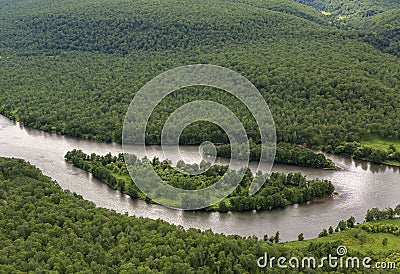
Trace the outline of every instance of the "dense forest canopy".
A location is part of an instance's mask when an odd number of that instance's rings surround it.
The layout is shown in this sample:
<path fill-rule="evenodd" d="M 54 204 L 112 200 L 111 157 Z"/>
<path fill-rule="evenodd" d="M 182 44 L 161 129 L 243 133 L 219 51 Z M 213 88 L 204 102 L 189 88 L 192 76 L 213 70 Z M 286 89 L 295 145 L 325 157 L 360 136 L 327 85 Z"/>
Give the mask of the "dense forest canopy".
<path fill-rule="evenodd" d="M 350 28 L 366 30 L 372 34 L 366 41 L 367 41 L 383 51 L 399 56 L 400 54 L 400 0 L 385 0 L 381 1 L 365 0 L 352 1 L 338 0 L 296 0 L 297 2 L 302 3 L 320 10 L 329 20 L 342 28 Z"/>
<path fill-rule="evenodd" d="M 398 9 L 389 10 L 364 19 L 361 22 L 361 28 L 369 30 L 373 32 L 377 38 L 374 42 L 378 47 L 382 48 L 384 52 L 387 52 L 395 55 L 400 56 L 400 8 L 396 8 Z"/>
<path fill-rule="evenodd" d="M 343 15 L 351 17 L 367 17 L 393 9 L 397 9 L 400 8 L 400 0 L 383 0 L 379 1 L 371 0 L 345 1 L 347 0 L 294 0 L 297 2 L 305 4 L 316 8 L 322 10 L 333 13 L 336 15 Z"/>
<path fill-rule="evenodd" d="M 374 133 L 386 139 L 399 139 L 400 78 L 396 45 L 389 39 L 397 39 L 395 24 L 398 17 L 395 12 L 389 23 L 382 18 L 373 21 L 370 28 L 344 28 L 314 8 L 288 0 L 264 1 L 178 1 L 174 0 L 158 1 L 69 1 L 10 1 L 0 0 L 1 25 L 0 40 L 0 113 L 39 129 L 79 137 L 121 142 L 122 122 L 130 101 L 142 85 L 160 73 L 178 66 L 199 63 L 210 63 L 227 67 L 239 72 L 256 85 L 269 105 L 276 124 L 278 141 L 296 144 L 335 148 L 345 142 L 359 141 L 364 136 Z M 244 106 L 225 93 L 219 93 L 197 88 L 190 88 L 166 98 L 157 109 L 148 127 L 148 144 L 158 143 L 163 122 L 172 111 L 183 104 L 200 98 L 224 103 L 240 118 L 253 141 L 257 143 L 257 127 Z M 221 129 L 210 123 L 196 123 L 187 128 L 181 138 L 183 144 L 197 144 L 207 140 L 225 143 L 226 138 Z M 386 26 L 390 24 L 393 38 L 380 28 L 382 22 Z"/>
<path fill-rule="evenodd" d="M 348 248 L 348 256 L 371 256 L 374 261 L 399 261 L 399 248 L 393 244 L 399 236 L 400 224 L 398 220 L 383 220 L 387 223 L 372 222 L 353 228 L 351 222 L 337 227 L 342 231 L 313 240 L 304 242 L 300 232 L 298 242 L 279 244 L 279 231 L 275 236 L 258 239 L 254 237 L 226 236 L 207 231 L 202 232 L 196 229 L 186 230 L 179 226 L 175 226 L 162 221 L 121 215 L 109 210 L 98 208 L 92 203 L 84 200 L 79 195 L 65 191 L 34 167 L 22 160 L 14 159 L 0 158 L 0 273 L 35 272 L 72 273 L 83 272 L 122 273 L 287 273 L 288 269 L 272 268 L 259 268 L 256 260 L 267 252 L 269 256 L 299 257 L 312 256 L 319 259 L 328 254 L 336 254 L 337 246 L 344 245 Z M 323 273 L 336 271 L 341 274 L 343 269 L 331 269 L 327 264 L 322 268 L 294 268 L 289 270 L 294 273 Z M 381 211 L 374 209 L 368 212 L 367 217 L 380 220 L 394 217 L 398 212 L 397 206 L 392 215 L 387 215 L 387 210 Z M 386 236 L 386 247 L 379 243 Z"/>
<path fill-rule="evenodd" d="M 278 141 L 278 161 L 312 166 L 331 167 L 332 162 L 304 148 L 308 146 L 321 148 L 376 162 L 400 161 L 400 151 L 394 146 L 377 150 L 364 144 L 366 136 L 373 136 L 380 140 L 400 140 L 400 57 L 399 0 L 386 1 L 302 0 L 220 0 L 216 1 L 150 0 L 90 0 L 86 1 L 58 0 L 0 0 L 0 113 L 38 129 L 78 137 L 121 142 L 122 123 L 129 104 L 136 92 L 148 81 L 160 73 L 178 66 L 200 63 L 219 65 L 237 71 L 254 83 L 268 103 L 276 124 Z M 323 231 L 318 239 L 304 242 L 300 231 L 298 242 L 279 244 L 279 231 L 275 236 L 262 239 L 222 235 L 174 226 L 162 221 L 131 217 L 96 207 L 76 194 L 65 191 L 38 170 L 23 160 L 0 158 L 0 273 L 33 272 L 75 273 L 79 272 L 136 273 L 287 273 L 286 269 L 258 269 L 256 260 L 266 252 L 271 256 L 322 256 L 335 253 L 339 244 L 349 247 L 348 256 L 371 256 L 374 261 L 400 261 L 397 242 L 400 234 L 400 221 L 391 219 L 400 214 L 400 208 L 368 211 L 365 224 L 355 225 L 352 219 L 340 222 L 335 233 L 332 227 Z M 247 194 L 251 173 L 231 196 L 208 210 L 228 211 L 233 210 L 271 209 L 332 194 L 334 186 L 328 181 L 308 180 L 300 174 L 273 174 L 261 191 L 252 197 Z M 197 99 L 210 100 L 224 104 L 240 118 L 253 144 L 252 153 L 256 156 L 259 136 L 255 122 L 246 108 L 230 95 L 214 89 L 195 87 L 180 90 L 167 97 L 156 109 L 148 126 L 148 144 L 159 143 L 162 126 L 168 115 L 183 104 Z M 128 194 L 133 198 L 147 199 L 134 185 L 124 169 L 122 157 L 87 155 L 75 150 L 66 157 L 73 164 L 91 172 L 113 188 Z M 216 165 L 200 180 L 176 172 L 169 163 L 156 160 L 152 162 L 163 177 L 180 188 L 197 189 L 212 183 L 225 170 Z M 206 140 L 226 144 L 226 136 L 220 128 L 210 123 L 198 122 L 186 128 L 179 142 L 185 144 L 198 144 Z M 294 269 L 293 272 L 322 273 L 333 269 Z M 219 146 L 219 154 L 225 156 L 230 145 Z M 178 168 L 201 168 L 180 163 Z"/>

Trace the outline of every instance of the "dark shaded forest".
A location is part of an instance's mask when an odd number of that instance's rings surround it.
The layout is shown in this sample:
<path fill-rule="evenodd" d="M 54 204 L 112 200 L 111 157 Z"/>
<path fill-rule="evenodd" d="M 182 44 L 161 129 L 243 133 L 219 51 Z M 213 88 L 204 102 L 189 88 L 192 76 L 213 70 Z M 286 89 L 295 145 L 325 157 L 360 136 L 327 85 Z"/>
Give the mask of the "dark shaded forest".
<path fill-rule="evenodd" d="M 326 158 L 324 154 L 315 152 L 310 149 L 300 146 L 292 144 L 282 142 L 277 144 L 276 148 L 276 152 L 274 162 L 280 164 L 296 165 L 300 166 L 321 168 L 328 169 L 335 169 L 336 167 L 332 160 Z M 221 157 L 229 158 L 231 155 L 231 145 L 222 145 L 216 146 L 216 153 L 212 148 L 205 146 L 203 148 L 204 154 L 211 155 Z M 261 145 L 252 144 L 250 147 L 250 152 L 249 159 L 252 161 L 257 161 L 260 159 L 261 151 Z"/>
<path fill-rule="evenodd" d="M 197 63 L 210 63 L 223 66 L 239 72 L 255 84 L 268 103 L 274 118 L 279 142 L 298 144 L 335 150 L 346 142 L 360 141 L 363 135 L 376 134 L 385 139 L 399 140 L 399 59 L 396 55 L 396 48 L 388 51 L 378 45 L 384 40 L 394 47 L 398 36 L 396 26 L 398 18 L 394 10 L 387 10 L 393 13 L 392 20 L 385 16 L 364 18 L 372 21 L 363 27 L 344 26 L 313 8 L 290 1 L 218 1 L 210 5 L 198 0 L 190 3 L 168 0 L 161 4 L 156 1 L 139 1 L 134 5 L 128 1 L 116 2 L 111 0 L 100 3 L 94 0 L 77 3 L 66 1 L 38 1 L 33 6 L 28 3 L 2 0 L 0 8 L 2 18 L 0 38 L 0 113 L 38 129 L 83 138 L 121 142 L 122 122 L 130 101 L 142 85 L 160 73 L 178 66 Z M 148 125 L 147 144 L 159 144 L 162 124 L 174 110 L 187 102 L 199 99 L 207 99 L 224 104 L 238 116 L 255 144 L 260 142 L 256 123 L 246 108 L 235 98 L 221 91 L 197 87 L 180 90 L 163 100 L 153 114 Z M 206 140 L 218 143 L 227 143 L 226 135 L 216 125 L 205 122 L 197 122 L 186 128 L 181 137 L 181 144 L 198 144 Z M 381 25 L 391 29 L 387 33 Z"/>
<path fill-rule="evenodd" d="M 332 169 L 331 161 L 307 148 L 316 148 L 378 163 L 400 160 L 399 152 L 394 145 L 383 149 L 360 144 L 366 135 L 386 140 L 400 141 L 400 30 L 399 1 L 289 0 L 224 0 L 218 1 L 138 0 L 36 1 L 0 0 L 0 113 L 24 124 L 44 131 L 107 142 L 121 142 L 124 116 L 134 95 L 145 83 L 164 71 L 183 65 L 206 63 L 223 66 L 238 72 L 249 79 L 260 91 L 271 109 L 277 132 L 277 162 Z M 269 256 L 314 256 L 318 258 L 335 253 L 339 244 L 348 246 L 347 256 L 371 256 L 374 261 L 400 261 L 398 239 L 400 233 L 399 208 L 372 209 L 367 212 L 366 223 L 357 226 L 351 218 L 321 232 L 320 238 L 306 241 L 299 230 L 299 241 L 279 244 L 279 231 L 273 236 L 263 238 L 219 235 L 209 231 L 182 228 L 159 220 L 131 217 L 101 208 L 62 188 L 24 160 L 0 158 L 0 273 L 93 273 L 287 273 L 287 269 L 257 268 L 257 259 L 268 251 Z M 300 174 L 273 174 L 257 194 L 248 196 L 249 185 L 254 175 L 247 170 L 244 179 L 230 196 L 206 210 L 223 212 L 272 209 L 331 195 L 334 190 L 330 181 L 308 180 Z M 220 90 L 204 87 L 192 87 L 178 90 L 163 100 L 151 116 L 146 135 L 146 144 L 159 144 L 162 127 L 167 118 L 175 109 L 193 100 L 209 100 L 223 104 L 236 114 L 242 123 L 252 144 L 251 156 L 254 161 L 259 157 L 260 138 L 256 123 L 248 109 L 235 98 Z M 133 184 L 121 155 L 88 155 L 76 150 L 65 155 L 68 161 L 92 174 L 109 186 L 135 198 L 152 202 Z M 183 189 L 200 189 L 212 184 L 226 171 L 226 167 L 177 163 L 180 171 L 208 169 L 202 176 L 191 176 L 172 168 L 170 162 L 154 159 L 150 162 L 163 179 L 170 184 Z M 216 125 L 205 122 L 196 122 L 185 129 L 179 141 L 183 144 L 199 144 L 206 140 L 219 144 L 217 154 L 228 158 L 230 149 L 226 134 Z M 311 269 L 294 268 L 291 272 L 310 273 L 343 273 L 347 270 L 324 267 Z"/>

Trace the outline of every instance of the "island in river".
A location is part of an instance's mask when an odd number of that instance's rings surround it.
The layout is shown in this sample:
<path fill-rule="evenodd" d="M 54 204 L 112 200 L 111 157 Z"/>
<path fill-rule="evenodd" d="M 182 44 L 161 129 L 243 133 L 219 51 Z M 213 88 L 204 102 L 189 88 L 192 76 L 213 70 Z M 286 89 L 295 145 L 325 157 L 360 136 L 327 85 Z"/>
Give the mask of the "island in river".
<path fill-rule="evenodd" d="M 334 187 L 330 181 L 317 179 L 309 180 L 299 173 L 292 174 L 272 173 L 267 179 L 266 175 L 258 174 L 265 182 L 259 191 L 254 195 L 249 195 L 250 186 L 255 177 L 251 172 L 248 167 L 242 180 L 236 188 L 229 196 L 217 203 L 204 209 L 207 211 L 217 211 L 221 212 L 236 211 L 244 211 L 261 210 L 277 208 L 282 208 L 290 204 L 301 203 L 332 196 L 334 192 Z M 134 199 L 139 199 L 151 201 L 135 184 L 130 176 L 124 160 L 124 155 L 112 156 L 111 153 L 103 156 L 94 154 L 89 155 L 79 150 L 68 151 L 65 157 L 67 161 L 77 167 L 89 172 L 112 188 L 127 194 Z M 163 181 L 177 188 L 188 190 L 194 190 L 208 187 L 216 183 L 228 170 L 228 166 L 214 165 L 210 166 L 208 162 L 203 162 L 199 165 L 195 164 L 186 164 L 182 161 L 177 163 L 177 168 L 173 167 L 170 161 L 166 160 L 162 161 L 155 157 L 151 162 L 153 168 Z M 190 175 L 184 171 L 190 172 L 201 173 L 200 175 Z M 184 197 L 178 197 L 180 203 L 184 203 Z M 145 160 L 136 159 L 134 160 L 139 164 Z M 179 203 L 178 207 L 183 207 Z"/>

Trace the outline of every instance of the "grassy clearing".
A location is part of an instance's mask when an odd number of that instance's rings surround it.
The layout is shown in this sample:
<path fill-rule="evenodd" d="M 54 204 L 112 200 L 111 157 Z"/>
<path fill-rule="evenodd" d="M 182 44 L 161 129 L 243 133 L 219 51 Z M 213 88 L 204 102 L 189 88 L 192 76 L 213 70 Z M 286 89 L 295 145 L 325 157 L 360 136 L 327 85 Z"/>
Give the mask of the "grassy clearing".
<path fill-rule="evenodd" d="M 284 243 L 284 245 L 293 248 L 306 248 L 312 242 L 317 243 L 332 242 L 340 240 L 347 249 L 361 253 L 370 256 L 374 254 L 379 254 L 386 257 L 394 253 L 400 253 L 400 237 L 390 233 L 374 233 L 365 231 L 361 229 L 361 225 L 356 225 L 355 227 L 340 232 L 336 232 L 325 237 L 324 237 L 301 241 L 296 241 Z M 383 220 L 371 222 L 367 224 L 378 225 L 388 224 L 400 227 L 400 218 L 389 220 Z M 383 246 L 382 242 L 384 238 L 388 238 L 387 246 Z"/>
<path fill-rule="evenodd" d="M 400 150 L 400 140 L 387 140 L 380 137 L 377 135 L 373 134 L 371 135 L 365 136 L 361 139 L 360 143 L 363 145 L 379 149 L 388 149 L 389 145 L 394 145 L 399 152 Z"/>
<path fill-rule="evenodd" d="M 395 150 L 400 151 L 400 140 L 392 140 L 384 139 L 379 136 L 375 134 L 370 134 L 372 135 L 365 136 L 361 139 L 360 144 L 364 146 L 370 147 L 382 150 L 386 150 L 388 149 L 390 145 L 392 145 L 397 149 Z M 382 163 L 393 166 L 400 166 L 400 162 L 399 161 L 391 160 L 386 160 L 386 161 Z"/>
<path fill-rule="evenodd" d="M 392 166 L 400 166 L 400 162 L 391 160 L 387 160 L 389 161 L 385 161 L 384 164 Z"/>

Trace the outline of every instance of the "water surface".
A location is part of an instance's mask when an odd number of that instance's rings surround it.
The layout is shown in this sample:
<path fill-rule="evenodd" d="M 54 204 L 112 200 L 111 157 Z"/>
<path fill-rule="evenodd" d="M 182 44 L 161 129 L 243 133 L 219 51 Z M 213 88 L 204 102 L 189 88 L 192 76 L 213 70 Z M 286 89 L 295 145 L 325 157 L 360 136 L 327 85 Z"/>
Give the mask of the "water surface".
<path fill-rule="evenodd" d="M 191 227 L 205 230 L 209 229 L 218 233 L 263 237 L 264 234 L 273 235 L 279 229 L 282 240 L 296 240 L 298 234 L 302 232 L 306 238 L 316 237 L 322 229 L 334 226 L 342 219 L 348 219 L 351 215 L 355 217 L 357 222 L 362 222 L 367 210 L 373 207 L 395 207 L 400 201 L 400 168 L 373 164 L 352 159 L 344 156 L 328 155 L 343 170 L 338 171 L 274 164 L 273 171 L 287 173 L 300 172 L 310 178 L 328 179 L 332 181 L 339 195 L 333 199 L 323 202 L 289 206 L 285 209 L 240 213 L 222 213 L 188 212 L 172 209 L 157 205 L 151 205 L 142 201 L 132 200 L 127 196 L 110 188 L 86 172 L 74 167 L 66 162 L 63 157 L 67 151 L 74 149 L 80 149 L 87 153 L 105 154 L 109 152 L 116 154 L 123 152 L 121 146 L 114 143 L 108 144 L 56 135 L 25 127 L 0 115 L 0 156 L 22 158 L 41 169 L 45 175 L 49 176 L 58 182 L 62 188 L 82 195 L 84 199 L 94 202 L 97 206 L 115 210 L 120 213 L 163 220 L 187 228 Z M 185 146 L 180 148 L 184 159 L 188 162 L 195 162 L 201 160 L 197 147 Z M 149 155 L 162 158 L 163 154 L 159 146 L 149 146 L 148 151 Z M 217 159 L 216 163 L 227 163 L 227 159 Z M 251 163 L 250 167 L 255 169 L 258 163 Z"/>

